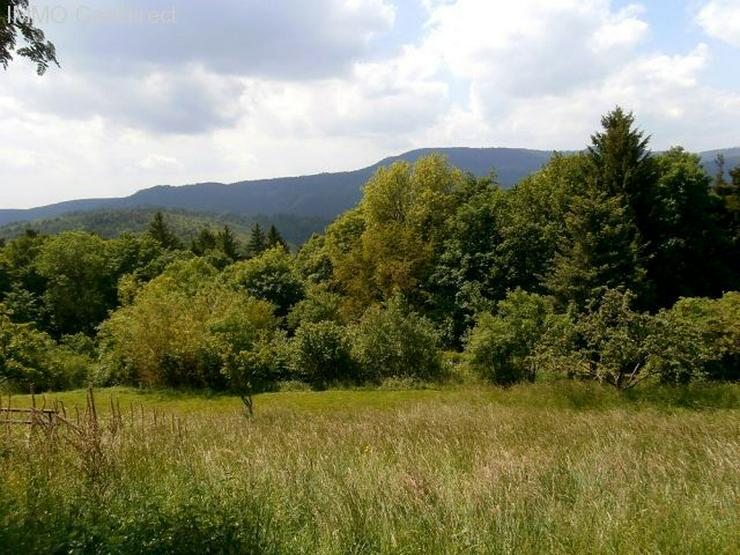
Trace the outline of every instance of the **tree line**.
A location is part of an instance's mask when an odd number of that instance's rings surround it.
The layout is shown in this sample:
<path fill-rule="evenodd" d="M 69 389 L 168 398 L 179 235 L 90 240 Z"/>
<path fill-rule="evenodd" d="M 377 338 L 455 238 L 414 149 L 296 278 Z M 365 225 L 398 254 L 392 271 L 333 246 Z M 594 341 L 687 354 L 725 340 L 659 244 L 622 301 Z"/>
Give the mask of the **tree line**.
<path fill-rule="evenodd" d="M 124 234 L 110 241 L 82 231 L 46 236 L 30 233 L 8 242 L 0 252 L 0 378 L 11 387 L 63 388 L 91 380 L 99 384 L 128 383 L 238 390 L 245 395 L 294 378 L 320 387 L 335 383 L 378 383 L 388 378 L 445 379 L 463 370 L 499 384 L 558 378 L 599 380 L 621 389 L 652 381 L 682 383 L 700 379 L 738 380 L 740 367 L 740 167 L 708 177 L 697 156 L 677 147 L 656 155 L 649 150 L 649 137 L 635 126 L 634 116 L 617 108 L 605 116 L 584 152 L 554 155 L 548 164 L 509 191 L 498 187 L 494 173 L 482 179 L 460 171 L 435 155 L 382 168 L 365 184 L 361 202 L 291 254 L 277 229 L 254 226 L 247 243 L 241 246 L 227 225 L 216 231 L 205 228 L 186 246 L 176 237 L 163 214 L 156 213 L 146 234 Z"/>

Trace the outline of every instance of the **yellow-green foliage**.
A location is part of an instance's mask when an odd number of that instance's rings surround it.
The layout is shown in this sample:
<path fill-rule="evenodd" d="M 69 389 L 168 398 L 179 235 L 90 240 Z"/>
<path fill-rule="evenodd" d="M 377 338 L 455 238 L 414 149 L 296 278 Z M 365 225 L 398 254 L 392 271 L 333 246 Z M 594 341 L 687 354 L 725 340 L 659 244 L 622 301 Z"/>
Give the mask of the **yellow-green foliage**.
<path fill-rule="evenodd" d="M 261 330 L 273 330 L 275 323 L 271 305 L 265 301 L 252 298 L 246 294 L 215 282 L 216 270 L 200 259 L 178 263 L 143 287 L 132 303 L 116 311 L 100 330 L 105 367 L 114 377 L 133 380 L 149 385 L 162 384 L 200 386 L 216 386 L 224 382 L 221 374 L 225 358 L 232 349 L 247 351 Z"/>

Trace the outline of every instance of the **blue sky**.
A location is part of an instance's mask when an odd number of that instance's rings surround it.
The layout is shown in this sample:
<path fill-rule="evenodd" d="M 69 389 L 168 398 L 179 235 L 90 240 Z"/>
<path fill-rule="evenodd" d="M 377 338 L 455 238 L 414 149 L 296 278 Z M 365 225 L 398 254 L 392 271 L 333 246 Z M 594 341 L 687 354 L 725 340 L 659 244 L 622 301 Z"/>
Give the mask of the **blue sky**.
<path fill-rule="evenodd" d="M 581 149 L 605 112 L 617 104 L 634 111 L 641 126 L 652 134 L 655 150 L 679 144 L 693 150 L 740 146 L 740 0 L 662 0 L 635 2 L 620 0 L 312 0 L 220 0 L 211 2 L 176 0 L 32 0 L 32 4 L 57 16 L 41 24 L 57 46 L 62 67 L 37 78 L 29 64 L 20 59 L 0 75 L 0 207 L 27 207 L 73 198 L 125 195 L 150 185 L 236 180 L 357 168 L 412 148 L 442 146 L 503 146 L 554 149 Z M 147 19 L 174 9 L 174 21 L 152 22 Z"/>

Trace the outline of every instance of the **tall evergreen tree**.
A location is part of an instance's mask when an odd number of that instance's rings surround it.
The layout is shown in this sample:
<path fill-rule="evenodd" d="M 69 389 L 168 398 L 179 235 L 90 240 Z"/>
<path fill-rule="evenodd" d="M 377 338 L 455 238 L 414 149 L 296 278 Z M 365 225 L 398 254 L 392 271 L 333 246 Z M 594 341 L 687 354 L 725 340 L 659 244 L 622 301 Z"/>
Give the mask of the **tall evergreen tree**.
<path fill-rule="evenodd" d="M 272 248 L 279 245 L 287 249 L 287 243 L 273 223 L 268 230 L 267 239 L 267 244 L 269 248 Z"/>
<path fill-rule="evenodd" d="M 181 243 L 166 221 L 161 211 L 157 211 L 153 217 L 149 225 L 148 234 L 162 245 L 163 248 L 168 249 L 176 249 L 181 247 Z"/>
<path fill-rule="evenodd" d="M 573 198 L 569 212 L 565 215 L 566 238 L 556 254 L 551 272 L 544 282 L 561 306 L 573 305 L 581 311 L 593 301 L 598 301 L 607 289 L 614 288 L 641 290 L 643 286 L 644 273 L 639 262 L 639 248 L 636 242 L 633 227 L 626 215 L 627 210 L 620 195 L 612 195 L 592 183 L 586 186 L 583 192 Z"/>
<path fill-rule="evenodd" d="M 239 247 L 237 239 L 228 225 L 225 225 L 222 230 L 218 233 L 217 242 L 219 247 L 225 255 L 235 261 L 239 258 Z"/>
<path fill-rule="evenodd" d="M 251 230 L 249 240 L 247 244 L 247 251 L 250 257 L 254 257 L 265 251 L 267 247 L 267 239 L 261 227 L 258 223 L 255 223 Z"/>
<path fill-rule="evenodd" d="M 635 119 L 633 114 L 626 112 L 619 106 L 601 118 L 603 130 L 594 134 L 587 152 L 591 165 L 591 177 L 596 188 L 604 193 L 611 205 L 619 204 L 622 208 L 622 232 L 628 235 L 627 241 L 640 256 L 632 256 L 627 259 L 638 265 L 628 271 L 624 281 L 629 282 L 632 276 L 646 273 L 641 265 L 652 255 L 647 245 L 654 246 L 656 231 L 651 212 L 655 202 L 657 174 L 654 161 L 648 148 L 650 137 L 634 127 Z M 651 294 L 652 286 L 645 280 L 640 291 L 636 291 L 639 305 L 648 306 L 652 303 Z"/>

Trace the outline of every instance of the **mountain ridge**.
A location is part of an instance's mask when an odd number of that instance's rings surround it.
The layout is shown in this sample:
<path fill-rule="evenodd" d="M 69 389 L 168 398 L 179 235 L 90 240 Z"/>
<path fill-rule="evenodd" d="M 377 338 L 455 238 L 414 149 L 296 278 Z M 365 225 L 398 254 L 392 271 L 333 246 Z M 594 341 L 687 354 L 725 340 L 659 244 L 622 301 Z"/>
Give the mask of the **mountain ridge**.
<path fill-rule="evenodd" d="M 140 190 L 126 197 L 77 199 L 26 209 L 0 209 L 0 225 L 51 218 L 87 210 L 145 208 L 177 209 L 211 213 L 228 213 L 243 216 L 265 216 L 285 214 L 303 217 L 329 219 L 354 206 L 360 198 L 362 186 L 379 167 L 401 160 L 412 162 L 423 156 L 436 152 L 445 155 L 451 164 L 481 177 L 494 171 L 501 186 L 511 187 L 524 177 L 537 170 L 550 159 L 554 151 L 501 147 L 443 147 L 439 148 L 421 148 L 385 158 L 369 166 L 355 170 L 239 181 L 234 183 L 206 182 L 181 185 L 158 185 Z M 720 152 L 725 154 L 727 171 L 740 163 L 740 147 L 702 151 L 702 162 L 711 176 L 717 171 L 713 158 Z"/>

